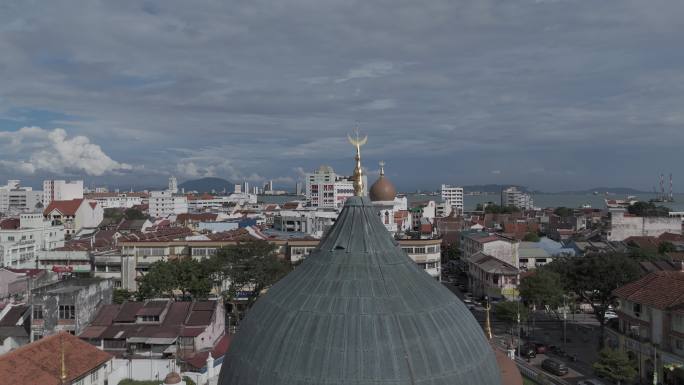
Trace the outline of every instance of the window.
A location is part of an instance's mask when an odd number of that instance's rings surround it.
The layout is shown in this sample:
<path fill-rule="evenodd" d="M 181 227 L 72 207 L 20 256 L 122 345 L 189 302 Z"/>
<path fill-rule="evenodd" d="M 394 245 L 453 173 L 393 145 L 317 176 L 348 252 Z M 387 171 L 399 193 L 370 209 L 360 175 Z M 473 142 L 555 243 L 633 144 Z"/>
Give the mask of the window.
<path fill-rule="evenodd" d="M 636 313 L 634 314 L 641 313 L 641 304 L 637 303 L 634 303 L 633 306 L 633 312 Z"/>
<path fill-rule="evenodd" d="M 59 319 L 75 319 L 75 307 L 72 305 L 60 305 L 59 308 Z"/>
<path fill-rule="evenodd" d="M 684 340 L 680 339 L 676 339 L 676 348 L 679 350 L 684 350 Z"/>
<path fill-rule="evenodd" d="M 98 379 L 98 371 L 96 370 L 91 374 L 91 378 L 90 379 L 91 383 L 96 383 Z"/>
<path fill-rule="evenodd" d="M 43 318 L 43 310 L 42 305 L 33 305 L 33 311 L 32 318 L 35 320 L 42 320 Z"/>

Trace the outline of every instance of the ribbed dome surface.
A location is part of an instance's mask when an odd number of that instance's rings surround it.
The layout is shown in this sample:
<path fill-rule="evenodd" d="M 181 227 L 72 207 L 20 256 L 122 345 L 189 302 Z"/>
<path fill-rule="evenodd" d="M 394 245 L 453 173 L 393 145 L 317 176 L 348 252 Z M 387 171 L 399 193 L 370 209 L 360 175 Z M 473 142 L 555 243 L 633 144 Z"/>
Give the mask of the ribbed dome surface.
<path fill-rule="evenodd" d="M 456 296 L 419 268 L 397 245 L 378 218 L 376 210 L 368 198 L 353 197 L 348 200 L 336 223 L 319 247 L 296 269 L 271 288 L 265 296 L 260 298 L 245 318 L 226 356 L 219 379 L 220 385 L 419 385 L 501 385 L 501 380 L 495 356 L 480 327 L 469 311 Z"/>
<path fill-rule="evenodd" d="M 371 187 L 369 191 L 369 196 L 372 201 L 394 201 L 396 194 L 396 190 L 393 184 L 382 174 Z"/>

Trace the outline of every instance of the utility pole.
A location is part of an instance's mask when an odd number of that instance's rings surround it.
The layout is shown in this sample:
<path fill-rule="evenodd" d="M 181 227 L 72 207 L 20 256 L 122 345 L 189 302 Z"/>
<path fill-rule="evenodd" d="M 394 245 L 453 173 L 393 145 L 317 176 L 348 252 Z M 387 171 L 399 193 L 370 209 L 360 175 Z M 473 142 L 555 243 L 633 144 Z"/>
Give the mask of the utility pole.
<path fill-rule="evenodd" d="M 564 294 L 563 299 L 564 299 L 563 316 L 563 350 L 566 350 L 566 339 L 567 341 L 566 334 L 566 329 L 567 313 L 566 298 Z"/>

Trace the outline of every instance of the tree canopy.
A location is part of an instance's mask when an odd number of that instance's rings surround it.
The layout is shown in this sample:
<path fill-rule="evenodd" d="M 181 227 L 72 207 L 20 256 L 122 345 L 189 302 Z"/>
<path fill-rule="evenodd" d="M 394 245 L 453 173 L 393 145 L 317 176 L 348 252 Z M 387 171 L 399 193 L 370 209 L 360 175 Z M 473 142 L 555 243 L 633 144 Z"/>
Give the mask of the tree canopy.
<path fill-rule="evenodd" d="M 564 207 L 559 207 L 554 210 L 554 214 L 559 216 L 562 217 L 568 217 L 573 215 L 574 214 L 574 210 L 570 208 Z"/>
<path fill-rule="evenodd" d="M 488 202 L 484 205 L 479 202 L 476 207 L 476 211 L 484 211 L 485 213 L 500 214 L 508 214 L 513 213 L 520 212 L 520 209 L 514 206 L 504 206 L 498 205 L 492 202 Z"/>
<path fill-rule="evenodd" d="M 142 299 L 146 299 L 158 297 L 169 297 L 176 298 L 176 293 L 180 292 L 183 298 L 190 297 L 194 299 L 202 298 L 206 298 L 210 292 L 212 287 L 211 273 L 208 269 L 208 265 L 196 260 L 189 258 L 184 258 L 179 260 L 165 261 L 159 261 L 152 264 L 147 273 L 139 279 L 139 284 L 138 297 Z"/>
<path fill-rule="evenodd" d="M 635 367 L 636 363 L 632 362 L 624 352 L 606 348 L 600 351 L 598 360 L 593 365 L 594 370 L 599 376 L 607 378 L 615 382 L 619 385 L 622 381 L 628 382 L 634 380 L 637 374 Z"/>
<path fill-rule="evenodd" d="M 526 304 L 538 306 L 548 306 L 551 308 L 557 308 L 562 304 L 565 291 L 561 283 L 561 274 L 546 268 L 542 267 L 536 270 L 530 275 L 523 278 L 520 283 L 520 295 Z"/>
<path fill-rule="evenodd" d="M 147 217 L 143 212 L 138 209 L 134 208 L 129 208 L 124 211 L 124 217 L 128 220 L 148 219 L 147 218 Z"/>
<path fill-rule="evenodd" d="M 498 303 L 494 307 L 494 314 L 497 320 L 504 322 L 508 327 L 511 327 L 518 323 L 518 312 L 520 315 L 520 323 L 524 324 L 527 320 L 529 312 L 526 306 L 522 305 L 518 302 L 508 301 Z"/>
<path fill-rule="evenodd" d="M 530 242 L 539 242 L 541 238 L 540 237 L 537 233 L 533 232 L 529 232 L 523 237 L 523 241 Z"/>
<path fill-rule="evenodd" d="M 670 209 L 668 207 L 655 205 L 653 202 L 648 202 L 640 201 L 633 204 L 628 207 L 628 212 L 631 214 L 644 217 L 649 216 L 665 217 L 669 216 Z"/>

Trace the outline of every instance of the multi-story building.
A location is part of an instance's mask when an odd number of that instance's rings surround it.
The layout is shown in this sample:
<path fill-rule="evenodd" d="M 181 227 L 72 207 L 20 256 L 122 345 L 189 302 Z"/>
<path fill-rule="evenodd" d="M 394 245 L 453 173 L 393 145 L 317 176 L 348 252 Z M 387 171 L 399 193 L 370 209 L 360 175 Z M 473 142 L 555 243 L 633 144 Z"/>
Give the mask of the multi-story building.
<path fill-rule="evenodd" d="M 56 200 L 51 202 L 44 211 L 43 215 L 54 224 L 60 224 L 64 226 L 65 235 L 73 235 L 84 229 L 91 229 L 95 228 L 102 222 L 104 215 L 104 210 L 97 202 L 85 200 L 81 198 L 66 201 Z"/>
<path fill-rule="evenodd" d="M 463 214 L 464 204 L 464 197 L 463 188 L 461 187 L 454 186 L 442 184 L 441 189 L 441 194 L 442 200 L 446 203 L 451 206 L 452 210 L 459 214 Z"/>
<path fill-rule="evenodd" d="M 516 207 L 523 210 L 533 209 L 534 207 L 533 199 L 531 195 L 521 191 L 516 186 L 512 186 L 502 190 L 501 195 L 501 206 L 511 206 Z"/>
<path fill-rule="evenodd" d="M 88 200 L 97 202 L 103 209 L 114 208 L 124 208 L 122 209 L 131 208 L 146 203 L 148 198 L 148 194 L 143 192 L 115 193 L 117 192 L 97 192 L 85 194 L 85 198 Z"/>
<path fill-rule="evenodd" d="M 346 199 L 354 195 L 353 178 L 337 175 L 331 166 L 320 166 L 319 169 L 312 173 L 306 174 L 306 199 L 312 207 L 331 208 L 339 209 L 343 206 Z M 363 175 L 364 196 L 368 189 L 367 182 L 367 177 Z"/>
<path fill-rule="evenodd" d="M 177 180 L 175 176 L 170 176 L 172 177 L 169 177 L 168 187 L 168 191 L 169 191 L 173 194 L 179 193 L 178 192 L 178 185 Z"/>
<path fill-rule="evenodd" d="M 113 284 L 111 280 L 95 278 L 77 278 L 64 280 L 48 285 L 33 289 L 31 293 L 32 315 L 31 334 L 31 340 L 34 341 L 43 337 L 65 331 L 78 336 L 93 319 L 99 306 L 112 304 Z"/>
<path fill-rule="evenodd" d="M 230 204 L 240 205 L 249 204 L 257 204 L 257 194 L 241 193 L 234 193 L 226 196 L 215 196 L 207 194 L 197 196 L 195 195 L 190 195 L 186 196 L 187 200 L 188 212 L 195 213 L 200 213 L 209 211 L 214 212 L 221 211 Z"/>
<path fill-rule="evenodd" d="M 163 191 L 151 191 L 149 199 L 149 215 L 155 218 L 162 218 L 174 215 L 182 214 L 188 212 L 188 201 L 186 196 L 175 194 L 168 190 Z"/>
<path fill-rule="evenodd" d="M 684 271 L 659 271 L 647 275 L 636 281 L 617 289 L 612 293 L 617 297 L 618 303 L 616 310 L 618 317 L 617 325 L 607 329 L 606 340 L 608 346 L 626 352 L 636 364 L 640 378 L 648 383 L 652 382 L 655 369 L 660 384 L 684 384 Z"/>
<path fill-rule="evenodd" d="M 518 257 L 519 259 L 519 242 L 514 239 L 508 238 L 498 234 L 492 234 L 480 231 L 465 231 L 461 233 L 459 246 L 462 260 L 467 263 L 468 259 L 475 254 L 480 252 L 492 256 L 517 268 L 519 264 Z"/>
<path fill-rule="evenodd" d="M 20 213 L 34 210 L 42 203 L 43 195 L 43 191 L 33 191 L 31 187 L 20 187 L 20 180 L 9 180 L 6 186 L 0 186 L 0 213 Z"/>
<path fill-rule="evenodd" d="M 495 257 L 479 251 L 468 259 L 468 266 L 469 288 L 475 296 L 481 298 L 486 296 L 493 299 L 508 299 L 512 300 L 519 296 L 518 288 L 519 270 L 517 267 L 510 264 Z"/>
<path fill-rule="evenodd" d="M 43 183 L 43 199 L 42 199 L 44 207 L 46 207 L 53 201 L 65 201 L 77 199 L 83 199 L 84 189 L 84 185 L 82 180 L 73 181 L 55 180 L 45 180 Z"/>
<path fill-rule="evenodd" d="M 64 226 L 44 219 L 42 213 L 26 213 L 17 218 L 11 218 L 0 221 L 0 266 L 16 268 L 36 268 L 38 258 L 47 251 L 64 246 L 65 233 Z"/>
<path fill-rule="evenodd" d="M 338 215 L 337 211 L 331 210 L 295 210 L 291 211 L 281 211 L 273 217 L 273 229 L 286 232 L 299 232 L 319 238 L 323 235 L 323 233 L 333 225 Z"/>

